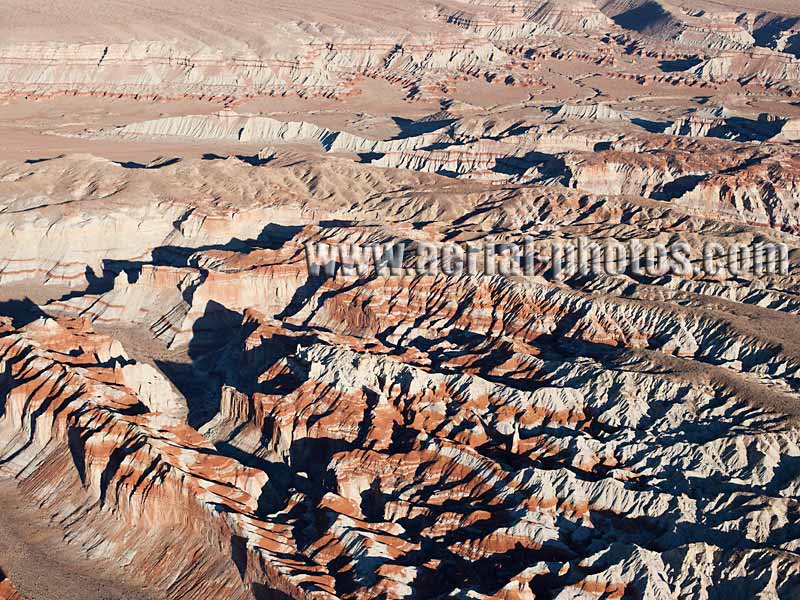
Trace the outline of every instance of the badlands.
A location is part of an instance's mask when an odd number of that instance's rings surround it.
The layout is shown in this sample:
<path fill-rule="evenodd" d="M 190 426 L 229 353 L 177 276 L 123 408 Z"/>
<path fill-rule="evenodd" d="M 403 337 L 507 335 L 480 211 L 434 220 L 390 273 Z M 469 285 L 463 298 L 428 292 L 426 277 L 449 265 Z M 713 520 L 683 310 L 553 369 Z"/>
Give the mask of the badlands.
<path fill-rule="evenodd" d="M 794 0 L 246 0 L 130 2 L 1 0 L 0 16 L 0 600 L 434 599 L 800 599 L 800 5 Z M 578 273 L 559 278 L 537 264 L 525 275 L 446 273 L 313 272 L 306 261 L 309 244 L 404 244 L 411 250 L 444 243 L 532 244 L 546 252 L 553 239 L 689 244 L 695 266 L 702 245 L 783 244 L 789 264 L 782 272 Z"/>

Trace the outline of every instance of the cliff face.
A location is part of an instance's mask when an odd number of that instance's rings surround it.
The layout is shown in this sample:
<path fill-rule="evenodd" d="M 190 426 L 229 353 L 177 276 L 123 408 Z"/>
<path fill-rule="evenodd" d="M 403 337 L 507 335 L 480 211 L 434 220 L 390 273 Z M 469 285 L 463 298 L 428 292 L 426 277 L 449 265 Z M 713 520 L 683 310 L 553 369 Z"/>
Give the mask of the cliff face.
<path fill-rule="evenodd" d="M 1 14 L 9 29 L 0 50 L 0 91 L 17 95 L 77 94 L 175 98 L 187 96 L 220 99 L 228 101 L 267 94 L 348 97 L 364 77 L 401 83 L 411 96 L 437 95 L 457 80 L 476 77 L 507 82 L 525 82 L 524 72 L 515 67 L 514 55 L 531 51 L 542 41 L 552 41 L 563 50 L 573 42 L 558 40 L 576 36 L 598 39 L 611 33 L 640 36 L 657 45 L 714 55 L 693 71 L 702 79 L 753 78 L 776 84 L 796 82 L 797 15 L 753 7 L 737 9 L 706 2 L 699 8 L 680 2 L 538 0 L 517 5 L 512 3 L 459 2 L 433 3 L 415 0 L 401 11 L 389 2 L 374 9 L 372 20 L 363 17 L 367 4 L 339 2 L 333 11 L 317 2 L 274 8 L 265 15 L 255 3 L 243 3 L 220 12 L 210 2 L 190 16 L 178 5 L 154 3 L 141 13 L 120 5 L 101 28 L 90 8 L 57 2 L 43 25 L 10 6 Z M 578 57 L 589 61 L 613 57 L 603 50 L 580 51 Z M 155 23 L 147 17 L 160 9 L 168 15 Z"/>
<path fill-rule="evenodd" d="M 86 332 L 84 324 L 42 320 L 18 332 L 6 327 L 2 351 L 7 393 L 3 418 L 3 470 L 23 480 L 23 489 L 65 525 L 70 541 L 100 559 L 106 554 L 126 557 L 126 567 L 144 575 L 173 597 L 202 598 L 213 596 L 250 598 L 230 556 L 244 562 L 263 560 L 261 546 L 292 555 L 293 549 L 280 543 L 280 531 L 271 532 L 252 517 L 262 497 L 269 495 L 267 474 L 217 454 L 209 443 L 187 425 L 170 423 L 158 402 L 164 402 L 163 389 L 152 395 L 141 389 L 163 377 L 154 370 L 142 370 L 128 358 L 119 344 L 109 338 Z M 283 580 L 292 566 L 273 559 L 266 568 L 270 587 L 296 589 Z M 333 590 L 329 579 L 298 571 L 301 580 L 316 581 L 320 597 Z M 184 587 L 183 579 L 190 574 L 206 583 Z M 45 348 L 58 348 L 65 360 Z M 94 541 L 99 535 L 105 540 L 99 547 Z"/>

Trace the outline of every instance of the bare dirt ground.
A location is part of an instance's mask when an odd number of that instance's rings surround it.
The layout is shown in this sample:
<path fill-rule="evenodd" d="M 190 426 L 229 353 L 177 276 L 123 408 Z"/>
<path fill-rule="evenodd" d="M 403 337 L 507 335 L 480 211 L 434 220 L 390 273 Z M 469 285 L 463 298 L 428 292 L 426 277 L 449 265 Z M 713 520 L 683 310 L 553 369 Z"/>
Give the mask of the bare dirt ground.
<path fill-rule="evenodd" d="M 42 520 L 40 515 L 28 509 L 29 502 L 21 496 L 13 482 L 0 477 L 0 566 L 25 600 L 157 600 L 158 595 L 137 585 L 131 580 L 130 576 L 117 567 L 99 564 L 82 556 L 75 550 L 63 542 L 60 530 Z"/>

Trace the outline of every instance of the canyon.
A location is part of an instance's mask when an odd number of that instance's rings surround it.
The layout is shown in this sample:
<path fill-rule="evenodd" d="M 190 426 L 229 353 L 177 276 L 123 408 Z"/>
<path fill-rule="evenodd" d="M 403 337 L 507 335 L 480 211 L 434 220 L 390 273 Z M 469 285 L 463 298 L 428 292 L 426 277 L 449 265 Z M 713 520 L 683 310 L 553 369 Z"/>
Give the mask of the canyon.
<path fill-rule="evenodd" d="M 800 591 L 800 8 L 788 0 L 465 0 L 253 2 L 139 2 L 0 2 L 0 504 L 0 600 L 527 599 L 794 599 Z M 685 272 L 552 272 L 553 243 L 685 244 L 690 268 Z M 537 250 L 522 273 L 414 270 L 425 248 L 477 243 Z M 308 248 L 320 244 L 347 248 L 404 246 L 399 274 L 339 263 L 332 271 L 311 269 Z M 705 272 L 702 248 L 711 244 L 726 254 L 768 245 L 787 249 L 785 270 Z"/>

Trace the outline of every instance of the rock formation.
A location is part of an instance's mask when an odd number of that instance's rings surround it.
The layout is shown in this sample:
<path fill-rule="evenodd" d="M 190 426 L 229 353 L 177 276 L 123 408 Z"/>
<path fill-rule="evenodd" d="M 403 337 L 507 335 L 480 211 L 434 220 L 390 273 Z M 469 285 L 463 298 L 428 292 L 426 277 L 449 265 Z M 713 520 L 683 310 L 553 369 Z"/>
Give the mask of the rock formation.
<path fill-rule="evenodd" d="M 166 600 L 449 598 L 586 600 L 603 598 L 792 599 L 800 595 L 800 106 L 800 11 L 785 0 L 581 0 L 393 2 L 198 3 L 191 13 L 172 1 L 115 7 L 57 1 L 48 10 L 17 0 L 0 7 L 0 176 L 0 484 L 11 487 L 23 513 L 58 532 L 29 568 L 0 572 L 0 600 L 18 600 L 51 562 L 90 561 L 151 597 Z M 601 247 L 628 244 L 689 248 L 681 269 L 581 268 L 558 272 L 552 267 L 565 245 Z M 729 257 L 767 246 L 785 249 L 785 269 L 705 269 L 704 247 Z M 456 245 L 491 247 L 496 255 L 467 272 L 446 261 L 418 269 L 427 253 Z M 514 248 L 534 251 L 515 265 Z"/>
<path fill-rule="evenodd" d="M 21 598 L 14 587 L 11 581 L 6 577 L 4 573 L 0 569 L 0 599 L 5 600 L 21 600 Z"/>

